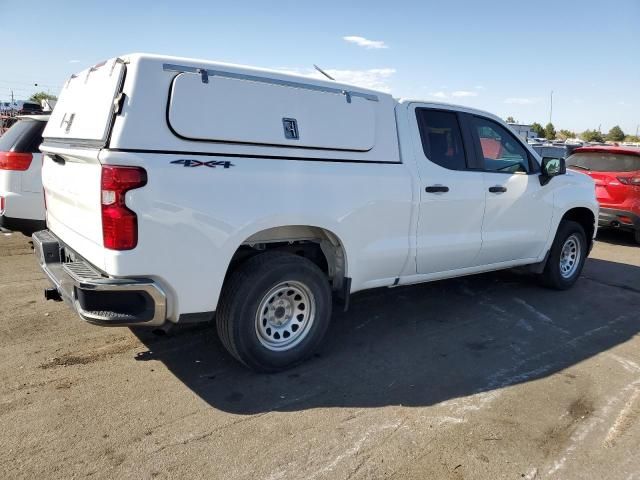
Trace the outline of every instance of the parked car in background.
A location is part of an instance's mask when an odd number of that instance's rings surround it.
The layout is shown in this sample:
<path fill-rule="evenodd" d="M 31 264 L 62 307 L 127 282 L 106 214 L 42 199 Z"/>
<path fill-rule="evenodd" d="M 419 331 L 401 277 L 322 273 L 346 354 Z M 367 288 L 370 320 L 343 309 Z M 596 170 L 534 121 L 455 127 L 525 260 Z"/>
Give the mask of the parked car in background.
<path fill-rule="evenodd" d="M 598 146 L 576 148 L 566 161 L 568 168 L 582 171 L 588 175 L 595 181 L 597 198 L 600 204 L 599 225 L 603 227 L 611 227 L 634 232 L 635 242 L 640 243 L 640 150 L 628 147 Z"/>
<path fill-rule="evenodd" d="M 45 212 L 41 178 L 42 156 L 38 149 L 42 141 L 42 133 L 49 117 L 48 115 L 31 115 L 18 117 L 16 123 L 0 137 L 0 226 L 10 230 L 21 231 L 28 234 L 45 227 Z"/>
<path fill-rule="evenodd" d="M 542 157 L 566 158 L 579 146 L 571 144 L 556 144 L 549 144 L 531 145 L 534 150 Z"/>
<path fill-rule="evenodd" d="M 36 114 L 41 113 L 43 110 L 41 103 L 30 101 L 17 101 L 17 113 L 21 115 Z"/>
<path fill-rule="evenodd" d="M 5 113 L 12 113 L 20 115 L 35 114 L 41 113 L 43 111 L 43 107 L 39 102 L 27 100 L 18 100 L 14 102 L 0 102 L 0 110 Z"/>

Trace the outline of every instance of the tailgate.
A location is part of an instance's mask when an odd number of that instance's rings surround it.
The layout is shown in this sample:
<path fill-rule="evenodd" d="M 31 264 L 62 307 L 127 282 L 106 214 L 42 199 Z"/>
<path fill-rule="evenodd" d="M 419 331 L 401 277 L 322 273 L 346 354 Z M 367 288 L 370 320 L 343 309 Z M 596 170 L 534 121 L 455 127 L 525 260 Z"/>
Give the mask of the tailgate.
<path fill-rule="evenodd" d="M 594 181 L 596 188 L 596 195 L 599 202 L 608 206 L 626 203 L 629 196 L 633 194 L 633 188 L 628 185 L 622 184 L 619 178 L 633 175 L 633 172 L 624 172 L 612 173 L 588 172 Z"/>
<path fill-rule="evenodd" d="M 73 140 L 94 146 L 105 146 L 114 115 L 114 101 L 121 89 L 125 71 L 125 66 L 121 59 L 116 58 L 99 64 L 72 76 L 64 85 L 50 119 L 43 133 L 44 139 Z"/>
<path fill-rule="evenodd" d="M 101 165 L 98 159 L 99 149 L 67 149 L 48 146 L 43 146 L 42 182 L 45 194 L 48 228 L 54 232 L 64 243 L 99 267 L 103 264 L 103 247 L 101 209 Z"/>

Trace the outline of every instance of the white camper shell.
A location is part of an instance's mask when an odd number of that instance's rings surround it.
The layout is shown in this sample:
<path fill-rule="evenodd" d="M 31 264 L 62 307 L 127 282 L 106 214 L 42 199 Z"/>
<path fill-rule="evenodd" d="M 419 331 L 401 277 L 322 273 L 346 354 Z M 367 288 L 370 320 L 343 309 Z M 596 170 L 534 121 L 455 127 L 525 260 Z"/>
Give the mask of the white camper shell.
<path fill-rule="evenodd" d="M 390 95 L 361 88 L 318 79 L 291 75 L 280 72 L 198 60 L 138 54 L 132 54 L 104 62 L 72 76 L 64 85 L 52 118 L 44 134 L 46 139 L 113 149 L 141 149 L 227 153 L 258 153 L 265 156 L 314 157 L 371 161 L 399 161 L 393 114 L 394 102 Z M 113 129 L 108 136 L 113 118 Z"/>

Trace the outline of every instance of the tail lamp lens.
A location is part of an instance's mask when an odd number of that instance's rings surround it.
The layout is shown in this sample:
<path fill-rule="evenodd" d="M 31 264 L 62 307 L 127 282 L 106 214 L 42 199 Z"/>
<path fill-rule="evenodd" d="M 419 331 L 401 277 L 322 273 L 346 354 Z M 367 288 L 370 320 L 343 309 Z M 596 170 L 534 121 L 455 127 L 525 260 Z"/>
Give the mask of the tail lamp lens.
<path fill-rule="evenodd" d="M 618 177 L 618 180 L 625 185 L 640 186 L 640 176 L 635 176 L 631 177 Z"/>
<path fill-rule="evenodd" d="M 101 199 L 103 242 L 106 248 L 114 250 L 129 250 L 136 247 L 138 239 L 137 215 L 126 206 L 126 192 L 145 186 L 147 182 L 147 175 L 145 169 L 138 167 L 103 166 L 101 180 Z"/>
<path fill-rule="evenodd" d="M 7 152 L 0 152 L 0 170 L 22 171 L 26 171 L 30 166 L 33 158 L 31 153 Z"/>

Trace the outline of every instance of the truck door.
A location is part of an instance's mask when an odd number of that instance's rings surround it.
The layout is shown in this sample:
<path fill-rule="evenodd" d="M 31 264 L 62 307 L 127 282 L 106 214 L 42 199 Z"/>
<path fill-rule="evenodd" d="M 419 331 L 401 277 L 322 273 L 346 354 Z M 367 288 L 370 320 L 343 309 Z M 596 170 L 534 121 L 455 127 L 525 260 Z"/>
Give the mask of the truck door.
<path fill-rule="evenodd" d="M 424 274 L 443 272 L 476 266 L 482 242 L 481 233 L 485 204 L 483 173 L 472 169 L 472 139 L 460 112 L 427 105 L 412 104 L 409 108 L 409 120 L 413 130 L 414 146 L 421 185 L 420 194 L 419 216 L 417 230 L 417 273 Z"/>
<path fill-rule="evenodd" d="M 476 115 L 468 115 L 468 119 L 473 136 L 478 165 L 483 171 L 484 194 L 486 198 L 486 205 L 482 231 L 482 247 L 478 260 L 483 265 L 518 260 L 537 258 L 547 243 L 553 211 L 553 190 L 540 185 L 539 179 L 539 165 L 525 146 L 506 127 L 491 119 Z"/>

